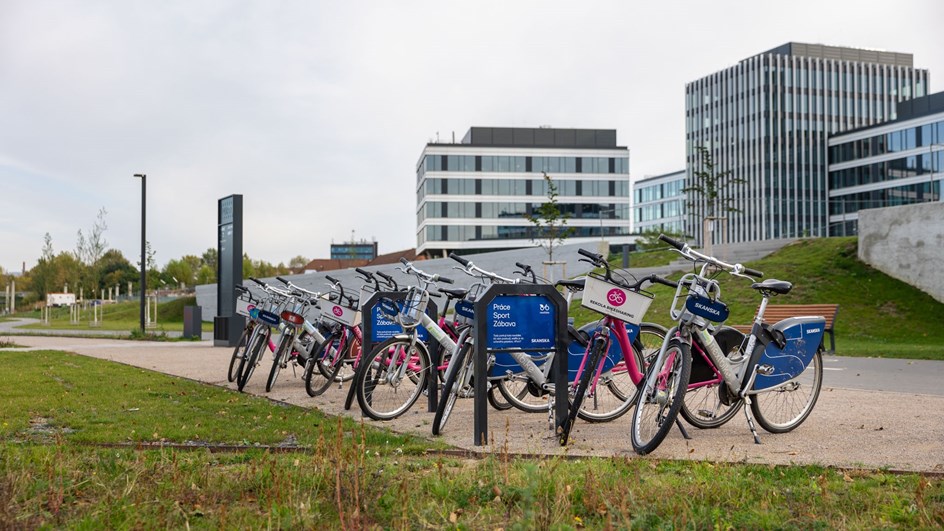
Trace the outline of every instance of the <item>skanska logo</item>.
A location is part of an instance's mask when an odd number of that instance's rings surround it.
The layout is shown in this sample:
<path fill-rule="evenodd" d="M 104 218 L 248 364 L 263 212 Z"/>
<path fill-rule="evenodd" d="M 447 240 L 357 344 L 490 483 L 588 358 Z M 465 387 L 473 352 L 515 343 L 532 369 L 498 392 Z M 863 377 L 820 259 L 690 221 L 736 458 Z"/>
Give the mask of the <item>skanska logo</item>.
<path fill-rule="evenodd" d="M 717 309 L 709 306 L 707 306 L 701 303 L 695 303 L 695 307 L 702 310 L 712 314 L 715 315 L 720 315 L 720 310 Z"/>

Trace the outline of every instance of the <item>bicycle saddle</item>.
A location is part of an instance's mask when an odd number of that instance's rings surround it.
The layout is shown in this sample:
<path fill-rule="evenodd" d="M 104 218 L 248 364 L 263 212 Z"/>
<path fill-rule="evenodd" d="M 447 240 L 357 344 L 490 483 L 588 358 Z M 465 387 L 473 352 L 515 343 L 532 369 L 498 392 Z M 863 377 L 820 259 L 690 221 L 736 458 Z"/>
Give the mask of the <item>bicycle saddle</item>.
<path fill-rule="evenodd" d="M 454 289 L 449 289 L 439 288 L 439 291 L 443 293 L 450 299 L 460 299 L 465 297 L 469 290 L 460 288 Z"/>
<path fill-rule="evenodd" d="M 754 289 L 764 291 L 768 291 L 779 294 L 787 294 L 792 288 L 792 283 L 786 281 L 782 281 L 774 279 L 768 279 L 761 282 L 752 284 L 751 287 Z"/>
<path fill-rule="evenodd" d="M 561 280 L 556 283 L 556 285 L 565 287 L 572 290 L 578 291 L 584 289 L 586 280 L 584 277 L 579 279 L 569 280 Z"/>

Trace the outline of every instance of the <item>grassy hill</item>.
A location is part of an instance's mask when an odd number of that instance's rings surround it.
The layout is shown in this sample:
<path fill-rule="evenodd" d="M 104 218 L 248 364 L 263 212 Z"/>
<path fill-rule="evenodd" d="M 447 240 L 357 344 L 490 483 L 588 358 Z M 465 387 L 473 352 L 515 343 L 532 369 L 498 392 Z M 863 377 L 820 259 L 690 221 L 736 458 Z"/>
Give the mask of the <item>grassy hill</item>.
<path fill-rule="evenodd" d="M 944 360 L 944 305 L 922 291 L 872 268 L 857 258 L 857 238 L 821 238 L 798 241 L 760 260 L 746 264 L 765 273 L 765 277 L 791 281 L 795 288 L 788 294 L 773 298 L 771 304 L 838 303 L 839 311 L 835 325 L 837 355 L 894 357 Z M 717 276 L 722 288 L 722 298 L 731 308 L 728 324 L 749 324 L 761 299 L 746 280 L 724 274 Z M 674 291 L 661 286 L 654 286 L 650 289 L 656 296 L 645 319 L 670 326 L 669 311 Z M 578 323 L 592 320 L 597 314 L 582 308 L 574 311 Z"/>

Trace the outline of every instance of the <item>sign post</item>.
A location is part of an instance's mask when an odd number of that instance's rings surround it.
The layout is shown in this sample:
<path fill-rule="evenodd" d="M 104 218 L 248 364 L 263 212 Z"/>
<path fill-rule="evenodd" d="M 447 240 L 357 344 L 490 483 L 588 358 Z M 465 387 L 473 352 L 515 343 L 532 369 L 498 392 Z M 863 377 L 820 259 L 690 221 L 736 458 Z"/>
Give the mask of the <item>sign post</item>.
<path fill-rule="evenodd" d="M 494 284 L 474 304 L 474 312 L 477 317 L 474 325 L 475 341 L 474 356 L 474 445 L 479 446 L 487 444 L 487 364 L 490 356 L 512 351 L 545 353 L 555 351 L 552 377 L 555 387 L 555 433 L 568 433 L 567 360 L 567 309 L 565 300 L 552 285 Z"/>

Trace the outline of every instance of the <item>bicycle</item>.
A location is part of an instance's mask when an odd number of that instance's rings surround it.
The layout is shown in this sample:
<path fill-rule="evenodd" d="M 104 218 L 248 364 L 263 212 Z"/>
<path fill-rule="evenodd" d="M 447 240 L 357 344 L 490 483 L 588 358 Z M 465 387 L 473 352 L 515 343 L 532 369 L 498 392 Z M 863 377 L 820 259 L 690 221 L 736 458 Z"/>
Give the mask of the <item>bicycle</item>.
<path fill-rule="evenodd" d="M 770 326 L 762 321 L 769 297 L 787 293 L 793 288 L 791 283 L 774 279 L 756 282 L 764 273 L 738 264 L 728 264 L 716 258 L 699 253 L 681 242 L 660 234 L 663 240 L 696 265 L 703 264 L 697 273 L 688 273 L 680 279 L 669 315 L 679 324 L 670 330 L 657 359 L 650 368 L 635 411 L 631 433 L 634 450 L 641 454 L 649 453 L 658 447 L 676 416 L 685 403 L 683 396 L 688 385 L 692 346 L 705 357 L 715 374 L 720 403 L 725 406 L 728 419 L 743 403 L 743 410 L 755 442 L 761 444 L 753 421 L 755 417 L 764 429 L 772 433 L 792 431 L 808 417 L 817 400 L 822 384 L 822 343 L 826 319 L 820 316 L 789 318 Z M 720 285 L 709 273 L 713 270 L 753 281 L 751 287 L 763 296 L 750 332 L 738 348 L 725 352 L 708 329 L 711 322 L 723 322 L 728 314 L 727 306 L 720 299 Z M 723 417 L 712 413 L 705 416 L 708 421 Z M 677 360 L 681 365 L 677 373 L 674 364 Z M 684 299 L 684 308 L 677 307 Z"/>
<path fill-rule="evenodd" d="M 792 317 L 771 325 L 764 322 L 764 312 L 771 297 L 788 293 L 794 286 L 789 282 L 773 279 L 757 282 L 752 278 L 764 276 L 760 271 L 745 269 L 737 272 L 737 264 L 732 265 L 697 252 L 686 245 L 666 237 L 662 239 L 677 249 L 681 255 L 696 263 L 700 261 L 705 263 L 699 275 L 687 275 L 694 285 L 706 286 L 705 269 L 710 265 L 736 276 L 752 280 L 751 288 L 760 294 L 761 300 L 749 334 L 745 335 L 727 326 L 714 336 L 715 342 L 707 341 L 701 332 L 693 336 L 692 349 L 704 368 L 699 382 L 690 385 L 680 411 L 687 422 L 700 428 L 714 428 L 732 418 L 742 406 L 749 405 L 743 409 L 755 443 L 760 443 L 752 417 L 769 433 L 784 433 L 794 430 L 807 419 L 815 406 L 822 386 L 822 356 L 826 322 L 823 316 Z M 686 310 L 672 310 L 682 317 L 685 311 L 699 316 L 703 302 L 698 301 L 689 306 L 690 294 L 686 299 Z M 702 391 L 690 398 L 693 388 Z M 728 336 L 720 339 L 722 332 Z"/>
<path fill-rule="evenodd" d="M 392 420 L 411 408 L 426 387 L 431 367 L 431 360 L 427 346 L 419 340 L 417 328 L 420 324 L 427 330 L 432 340 L 446 345 L 447 349 L 454 352 L 456 344 L 436 322 L 425 313 L 429 298 L 429 287 L 438 282 L 452 283 L 451 279 L 423 272 L 401 257 L 402 273 L 416 276 L 419 284 L 409 289 L 401 306 L 389 298 L 381 298 L 379 302 L 383 314 L 397 321 L 404 330 L 404 334 L 398 334 L 377 345 L 366 358 L 361 361 L 355 374 L 354 384 L 358 402 L 364 414 L 375 420 Z M 468 329 L 462 333 L 468 335 Z"/>
<path fill-rule="evenodd" d="M 238 390 L 242 391 L 248 382 L 261 359 L 263 351 L 267 347 L 274 352 L 277 348 L 271 340 L 272 328 L 281 326 L 281 319 L 280 314 L 289 300 L 290 292 L 269 285 L 257 279 L 250 277 L 250 280 L 259 285 L 267 295 L 261 306 L 253 309 L 249 314 L 255 323 L 243 357 L 240 360 L 236 380 Z"/>
<path fill-rule="evenodd" d="M 624 415 L 635 403 L 638 393 L 638 384 L 643 380 L 645 367 L 656 351 L 656 345 L 661 345 L 667 331 L 658 324 L 641 322 L 653 296 L 640 288 L 646 283 L 657 283 L 675 288 L 676 283 L 655 275 L 649 275 L 632 284 L 628 279 L 616 276 L 604 256 L 579 248 L 577 253 L 584 256 L 582 260 L 604 269 L 602 274 L 591 273 L 583 280 L 557 282 L 571 290 L 584 290 L 581 306 L 602 314 L 604 318 L 595 325 L 570 385 L 569 394 L 571 405 L 566 429 L 561 434 L 561 445 L 565 444 L 577 417 L 590 422 L 610 421 Z"/>
<path fill-rule="evenodd" d="M 337 279 L 327 276 L 336 302 L 320 300 L 322 318 L 331 324 L 330 332 L 314 351 L 310 362 L 303 375 L 306 391 L 312 397 L 322 395 L 336 380 L 340 385 L 354 377 L 354 373 L 347 375 L 340 374 L 344 365 L 350 364 L 355 370 L 362 354 L 363 334 L 360 324 L 361 312 L 355 308 L 367 298 L 369 290 L 364 286 L 358 299 L 345 295 L 344 288 Z M 379 283 L 369 271 L 355 268 L 366 282 L 373 282 L 376 290 L 380 288 Z"/>
<path fill-rule="evenodd" d="M 285 309 L 280 312 L 280 338 L 277 347 L 274 351 L 272 367 L 266 385 L 266 393 L 272 390 L 282 368 L 286 368 L 289 363 L 293 363 L 293 368 L 298 365 L 305 368 L 310 360 L 312 348 L 324 341 L 324 336 L 321 332 L 305 315 L 310 307 L 319 303 L 321 294 L 304 289 L 281 277 L 275 277 L 291 290 Z"/>

